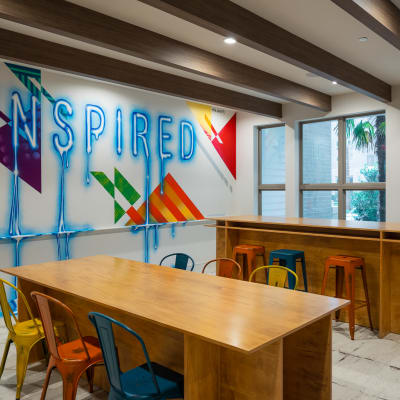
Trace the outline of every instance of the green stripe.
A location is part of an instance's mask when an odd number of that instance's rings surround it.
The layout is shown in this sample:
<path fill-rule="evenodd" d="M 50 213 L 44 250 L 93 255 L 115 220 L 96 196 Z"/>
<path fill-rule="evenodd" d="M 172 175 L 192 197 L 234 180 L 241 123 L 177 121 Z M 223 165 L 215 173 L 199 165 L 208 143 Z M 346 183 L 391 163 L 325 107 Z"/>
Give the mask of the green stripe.
<path fill-rule="evenodd" d="M 92 176 L 97 180 L 110 195 L 114 198 L 115 198 L 115 189 L 114 185 L 106 175 L 102 172 L 91 171 Z"/>
<path fill-rule="evenodd" d="M 118 202 L 114 200 L 114 223 L 117 223 L 125 214 L 125 210 L 122 208 Z"/>
<path fill-rule="evenodd" d="M 121 193 L 129 203 L 129 204 L 133 205 L 140 197 L 139 193 L 132 186 L 119 171 L 115 168 L 114 171 L 114 176 L 115 186 Z"/>

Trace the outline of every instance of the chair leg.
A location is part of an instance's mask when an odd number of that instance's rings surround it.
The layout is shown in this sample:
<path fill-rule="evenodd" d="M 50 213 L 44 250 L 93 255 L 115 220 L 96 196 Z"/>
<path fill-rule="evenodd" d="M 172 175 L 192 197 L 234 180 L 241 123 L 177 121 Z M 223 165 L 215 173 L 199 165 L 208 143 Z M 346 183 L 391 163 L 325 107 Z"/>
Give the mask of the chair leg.
<path fill-rule="evenodd" d="M 344 272 L 343 268 L 336 267 L 336 286 L 335 297 L 338 298 L 342 298 L 343 296 L 343 288 Z M 341 311 L 340 309 L 335 312 L 335 319 L 338 320 L 339 320 Z"/>
<path fill-rule="evenodd" d="M 89 392 L 92 393 L 93 393 L 94 375 L 95 367 L 93 366 L 86 370 L 86 373 L 89 385 Z"/>
<path fill-rule="evenodd" d="M 249 278 L 256 266 L 256 257 L 254 253 L 253 252 L 249 252 L 246 256 L 247 260 L 247 266 L 246 275 L 246 279 L 244 280 L 248 281 Z"/>
<path fill-rule="evenodd" d="M 18 345 L 16 345 L 17 359 L 17 372 L 16 370 L 17 380 L 16 399 L 19 400 L 20 398 L 21 392 L 25 377 L 28 364 L 30 348 L 26 346 Z"/>
<path fill-rule="evenodd" d="M 75 400 L 79 381 L 82 371 L 66 371 L 62 374 L 63 384 L 63 400 Z"/>
<path fill-rule="evenodd" d="M 328 259 L 325 264 L 325 268 L 323 280 L 321 290 L 321 295 L 324 295 L 325 293 L 327 283 L 328 273 L 329 275 L 330 263 Z"/>
<path fill-rule="evenodd" d="M 2 375 L 4 370 L 7 358 L 9 352 L 10 346 L 12 342 L 10 335 L 8 335 L 8 336 L 3 353 L 2 359 L 0 367 L 0 379 Z"/>
<path fill-rule="evenodd" d="M 361 270 L 363 283 L 365 295 L 367 307 L 367 309 L 370 325 L 371 330 L 373 331 L 373 326 L 371 314 L 369 297 L 368 292 L 367 282 L 366 271 L 364 267 L 365 266 L 364 263 L 361 267 Z"/>
<path fill-rule="evenodd" d="M 44 382 L 41 396 L 40 400 L 44 400 L 46 396 L 47 390 L 51 375 L 52 371 L 55 367 L 55 362 L 53 358 L 54 357 L 50 357 L 46 373 L 45 381 Z"/>
<path fill-rule="evenodd" d="M 350 301 L 350 305 L 348 306 L 349 316 L 349 328 L 351 340 L 354 340 L 355 322 L 355 312 L 354 308 L 355 306 L 354 302 L 355 296 L 355 285 L 354 274 L 349 273 L 349 272 L 346 268 L 345 271 L 345 280 L 346 292 L 346 296 Z M 350 281 L 351 278 L 351 283 Z"/>
<path fill-rule="evenodd" d="M 305 257 L 302 257 L 301 260 L 302 268 L 303 280 L 304 284 L 304 288 L 305 292 L 308 292 L 308 284 L 307 277 L 306 266 Z"/>
<path fill-rule="evenodd" d="M 295 273 L 297 273 L 297 261 L 295 257 L 291 257 L 286 260 L 285 261 L 285 266 Z M 288 274 L 288 285 L 289 289 L 294 289 L 295 283 L 295 278 L 292 274 Z"/>

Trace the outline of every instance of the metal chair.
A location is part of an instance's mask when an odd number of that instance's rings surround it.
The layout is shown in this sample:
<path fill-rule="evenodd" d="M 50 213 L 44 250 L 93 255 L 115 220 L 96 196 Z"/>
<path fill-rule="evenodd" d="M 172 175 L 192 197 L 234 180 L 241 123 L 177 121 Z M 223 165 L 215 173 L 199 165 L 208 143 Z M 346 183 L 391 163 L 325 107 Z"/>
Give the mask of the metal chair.
<path fill-rule="evenodd" d="M 240 278 L 241 272 L 241 267 L 239 263 L 232 259 L 228 258 L 219 258 L 208 261 L 203 267 L 202 272 L 204 274 L 208 266 L 212 263 L 217 263 L 217 275 L 222 277 L 233 278 Z"/>
<path fill-rule="evenodd" d="M 84 371 L 86 372 L 89 383 L 91 394 L 93 391 L 94 366 L 103 363 L 102 352 L 97 338 L 90 336 L 82 336 L 73 313 L 71 309 L 57 299 L 35 291 L 30 294 L 37 304 L 41 319 L 46 340 L 50 353 L 50 358 L 45 380 L 42 391 L 41 400 L 45 399 L 51 373 L 54 368 L 57 368 L 62 377 L 63 383 L 63 400 L 75 400 L 79 380 Z M 61 343 L 56 337 L 54 331 L 54 323 L 50 308 L 50 304 L 60 307 L 60 308 L 71 323 L 70 327 L 74 329 L 79 338 L 66 343 Z"/>
<path fill-rule="evenodd" d="M 183 270 L 193 271 L 195 264 L 193 258 L 188 255 L 184 253 L 173 253 L 166 256 L 161 260 L 159 265 L 162 266 L 167 266 Z"/>
<path fill-rule="evenodd" d="M 25 296 L 22 291 L 8 281 L 0 278 L 0 303 L 5 323 L 9 333 L 7 339 L 4 350 L 0 368 L 0 378 L 2 376 L 11 343 L 14 343 L 16 347 L 17 359 L 16 368 L 17 382 L 16 399 L 19 400 L 26 373 L 30 352 L 33 346 L 44 339 L 44 335 L 41 321 L 33 316 L 32 312 Z M 25 321 L 19 321 L 9 305 L 6 293 L 5 284 L 16 290 L 26 309 L 30 319 Z"/>
<path fill-rule="evenodd" d="M 167 368 L 155 363 L 151 362 L 145 345 L 141 337 L 134 331 L 120 322 L 103 314 L 92 311 L 89 315 L 89 319 L 95 327 L 97 332 L 102 350 L 108 377 L 110 384 L 109 400 L 158 400 L 183 398 L 183 376 Z M 145 364 L 122 373 L 120 368 L 113 330 L 113 325 L 117 325 L 131 334 L 140 343 L 146 360 Z"/>
<path fill-rule="evenodd" d="M 298 275 L 288 268 L 282 266 L 274 265 L 267 266 L 262 266 L 254 270 L 251 274 L 249 278 L 249 282 L 251 282 L 256 273 L 261 270 L 266 270 L 266 283 L 269 285 L 278 287 L 285 288 L 285 284 L 288 279 L 290 273 L 294 278 L 295 282 L 293 288 L 289 288 L 295 290 L 296 290 L 298 283 Z"/>

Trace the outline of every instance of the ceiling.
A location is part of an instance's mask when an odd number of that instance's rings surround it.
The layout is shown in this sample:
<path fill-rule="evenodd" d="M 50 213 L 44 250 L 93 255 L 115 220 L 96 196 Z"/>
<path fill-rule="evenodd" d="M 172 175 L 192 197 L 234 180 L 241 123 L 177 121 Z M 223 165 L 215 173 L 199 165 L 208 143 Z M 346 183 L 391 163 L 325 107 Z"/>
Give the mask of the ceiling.
<path fill-rule="evenodd" d="M 400 84 L 400 52 L 388 43 L 371 31 L 329 0 L 231 0 L 237 4 L 326 50 L 392 85 Z M 351 90 L 339 85 L 334 85 L 328 80 L 316 76 L 312 77 L 306 71 L 241 44 L 227 45 L 223 42 L 224 37 L 135 0 L 67 0 L 73 3 L 83 6 L 170 37 L 282 77 L 331 95 L 347 93 Z M 2 27 L 98 53 L 160 70 L 260 97 L 284 102 L 263 94 L 165 66 L 146 61 L 88 44 L 6 21 L 1 21 Z M 368 42 L 360 42 L 359 37 L 368 37 Z M 400 0 L 391 0 L 395 3 L 400 4 Z"/>

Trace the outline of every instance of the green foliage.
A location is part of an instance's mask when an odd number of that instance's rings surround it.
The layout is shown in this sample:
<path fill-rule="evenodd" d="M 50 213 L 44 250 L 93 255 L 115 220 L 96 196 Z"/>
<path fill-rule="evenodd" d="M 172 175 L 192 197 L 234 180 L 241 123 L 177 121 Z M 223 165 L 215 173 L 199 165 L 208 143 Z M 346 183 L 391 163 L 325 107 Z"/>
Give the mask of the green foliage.
<path fill-rule="evenodd" d="M 356 221 L 380 221 L 379 210 L 379 191 L 373 190 L 366 190 L 364 191 L 357 191 L 353 192 L 351 200 L 351 205 L 352 213 Z M 378 180 L 378 176 L 379 172 L 377 168 L 368 168 L 366 167 L 360 171 L 363 176 L 367 182 L 375 182 Z"/>

